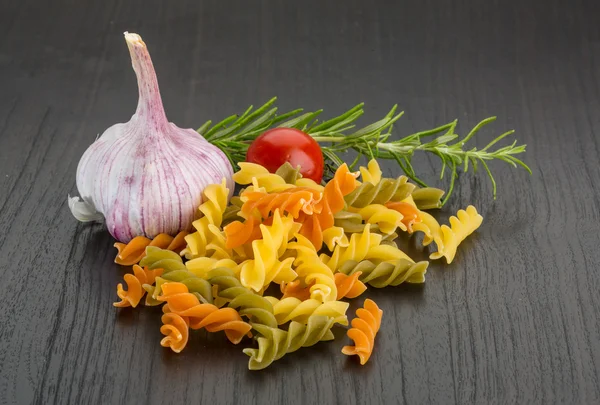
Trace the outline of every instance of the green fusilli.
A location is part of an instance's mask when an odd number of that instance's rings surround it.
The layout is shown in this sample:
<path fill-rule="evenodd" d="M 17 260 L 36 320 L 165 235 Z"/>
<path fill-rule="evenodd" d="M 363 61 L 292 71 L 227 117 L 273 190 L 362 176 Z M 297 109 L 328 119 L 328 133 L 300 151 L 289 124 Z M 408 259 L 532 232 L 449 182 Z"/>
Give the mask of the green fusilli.
<path fill-rule="evenodd" d="M 314 315 L 309 317 L 307 324 L 304 324 L 292 321 L 289 326 L 288 331 L 259 324 L 252 324 L 254 330 L 262 336 L 257 337 L 258 348 L 247 348 L 242 351 L 250 357 L 248 368 L 251 370 L 258 370 L 266 368 L 273 362 L 281 358 L 287 353 L 291 353 L 303 347 L 308 347 L 314 345 L 320 341 L 334 340 L 334 336 L 331 330 L 335 319 L 319 315 Z"/>
<path fill-rule="evenodd" d="M 339 268 L 339 272 L 349 275 L 360 271 L 362 273 L 359 277 L 359 280 L 376 288 L 382 288 L 390 285 L 395 286 L 405 282 L 410 283 L 423 283 L 425 280 L 425 276 L 428 266 L 428 261 L 423 261 L 414 263 L 405 259 L 400 259 L 393 262 L 383 262 L 376 264 L 368 260 L 363 260 L 359 262 L 352 260 L 344 262 Z"/>

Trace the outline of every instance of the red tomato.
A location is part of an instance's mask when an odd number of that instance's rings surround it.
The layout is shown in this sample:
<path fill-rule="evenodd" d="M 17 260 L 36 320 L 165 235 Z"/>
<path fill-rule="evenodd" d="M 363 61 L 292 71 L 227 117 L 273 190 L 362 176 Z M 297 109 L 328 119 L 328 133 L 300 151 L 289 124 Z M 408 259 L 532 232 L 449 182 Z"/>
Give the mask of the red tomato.
<path fill-rule="evenodd" d="M 311 136 L 297 129 L 285 128 L 275 128 L 265 132 L 254 140 L 248 149 L 246 159 L 249 162 L 256 163 L 261 165 L 273 173 L 282 165 L 287 161 L 294 167 L 300 166 L 300 172 L 304 178 L 309 178 L 320 184 L 322 179 L 324 167 L 324 161 L 320 146 Z"/>

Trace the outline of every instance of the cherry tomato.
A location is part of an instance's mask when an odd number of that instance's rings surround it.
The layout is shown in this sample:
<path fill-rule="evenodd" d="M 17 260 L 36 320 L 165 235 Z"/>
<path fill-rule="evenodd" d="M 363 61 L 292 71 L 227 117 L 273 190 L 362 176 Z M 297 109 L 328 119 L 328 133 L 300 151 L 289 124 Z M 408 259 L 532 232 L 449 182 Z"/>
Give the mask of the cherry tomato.
<path fill-rule="evenodd" d="M 320 184 L 322 179 L 324 166 L 324 161 L 320 146 L 311 136 L 297 129 L 285 128 L 275 128 L 265 132 L 254 140 L 248 149 L 246 159 L 249 162 L 260 164 L 268 170 L 273 173 L 282 165 L 287 161 L 294 167 L 300 166 L 300 172 L 304 178 L 309 178 Z"/>

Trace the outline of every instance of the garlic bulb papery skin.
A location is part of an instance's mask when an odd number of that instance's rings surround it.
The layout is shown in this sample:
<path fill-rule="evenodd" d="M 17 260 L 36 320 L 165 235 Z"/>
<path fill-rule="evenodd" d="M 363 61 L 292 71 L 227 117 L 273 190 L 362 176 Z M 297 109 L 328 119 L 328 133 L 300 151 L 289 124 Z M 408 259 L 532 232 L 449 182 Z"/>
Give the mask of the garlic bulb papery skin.
<path fill-rule="evenodd" d="M 107 129 L 84 153 L 78 165 L 76 179 L 77 187 L 83 201 L 76 197 L 69 197 L 69 206 L 74 216 L 81 221 L 95 221 L 104 217 L 109 231 L 116 240 L 126 243 L 136 236 L 142 235 L 152 239 L 160 233 L 175 234 L 180 231 L 190 229 L 199 205 L 202 201 L 202 192 L 207 185 L 220 183 L 224 177 L 231 196 L 233 191 L 232 168 L 225 154 L 192 129 L 183 129 L 167 121 L 163 106 L 153 65 L 146 46 L 139 35 L 125 32 L 125 37 L 130 53 L 139 88 L 139 99 L 137 109 L 129 122 L 116 124 Z"/>

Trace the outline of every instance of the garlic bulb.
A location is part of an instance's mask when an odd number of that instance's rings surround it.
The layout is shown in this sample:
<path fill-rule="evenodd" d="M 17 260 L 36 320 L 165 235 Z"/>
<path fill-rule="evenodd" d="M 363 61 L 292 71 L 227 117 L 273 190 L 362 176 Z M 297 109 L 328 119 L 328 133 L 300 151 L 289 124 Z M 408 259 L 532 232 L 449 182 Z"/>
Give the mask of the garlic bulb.
<path fill-rule="evenodd" d="M 202 203 L 202 192 L 207 185 L 221 182 L 224 177 L 229 190 L 233 192 L 232 168 L 226 156 L 216 147 L 212 145 L 193 129 L 182 129 L 167 120 L 164 110 L 153 65 L 146 46 L 139 35 L 125 32 L 125 37 L 130 53 L 139 88 L 139 99 L 137 109 L 129 122 L 116 124 L 107 129 L 84 153 L 77 168 L 76 183 L 83 202 L 77 197 L 69 197 L 69 206 L 74 216 L 82 222 L 98 220 L 104 216 L 108 230 L 114 238 L 122 242 L 129 242 L 134 236 L 142 235 L 152 238 L 161 233 L 173 234 L 190 228 L 197 208 Z"/>

